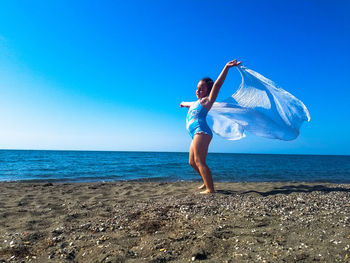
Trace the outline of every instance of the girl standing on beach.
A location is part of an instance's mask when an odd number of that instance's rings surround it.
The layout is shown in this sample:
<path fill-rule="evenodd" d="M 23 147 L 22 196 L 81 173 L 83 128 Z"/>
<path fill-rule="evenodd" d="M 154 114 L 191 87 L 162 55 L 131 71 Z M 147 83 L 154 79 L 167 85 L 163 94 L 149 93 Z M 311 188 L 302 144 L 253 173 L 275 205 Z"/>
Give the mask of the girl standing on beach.
<path fill-rule="evenodd" d="M 206 158 L 208 150 L 213 134 L 206 121 L 206 116 L 213 105 L 218 95 L 220 89 L 230 68 L 241 64 L 241 62 L 237 62 L 235 58 L 235 60 L 228 62 L 215 82 L 215 84 L 211 78 L 204 78 L 200 80 L 197 86 L 196 95 L 198 99 L 196 102 L 181 102 L 180 107 L 188 107 L 189 109 L 186 120 L 186 127 L 192 139 L 192 140 L 189 152 L 189 163 L 193 168 L 202 178 L 204 183 L 199 189 L 206 189 L 200 193 L 204 194 L 213 193 L 214 191 L 214 186 L 210 169 L 209 168 L 206 163 Z"/>

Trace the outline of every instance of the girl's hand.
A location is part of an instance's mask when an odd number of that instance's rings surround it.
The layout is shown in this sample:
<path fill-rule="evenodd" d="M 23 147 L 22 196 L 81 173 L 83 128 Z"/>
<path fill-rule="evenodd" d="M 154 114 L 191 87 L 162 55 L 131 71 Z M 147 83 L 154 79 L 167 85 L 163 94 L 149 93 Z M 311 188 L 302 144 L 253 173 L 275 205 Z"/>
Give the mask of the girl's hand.
<path fill-rule="evenodd" d="M 181 107 L 191 108 L 189 107 L 191 106 L 193 102 L 181 102 L 180 104 L 180 108 Z"/>
<path fill-rule="evenodd" d="M 237 62 L 236 58 L 235 60 L 233 60 L 227 63 L 226 66 L 227 67 L 229 68 L 240 65 L 241 63 L 241 61 Z"/>

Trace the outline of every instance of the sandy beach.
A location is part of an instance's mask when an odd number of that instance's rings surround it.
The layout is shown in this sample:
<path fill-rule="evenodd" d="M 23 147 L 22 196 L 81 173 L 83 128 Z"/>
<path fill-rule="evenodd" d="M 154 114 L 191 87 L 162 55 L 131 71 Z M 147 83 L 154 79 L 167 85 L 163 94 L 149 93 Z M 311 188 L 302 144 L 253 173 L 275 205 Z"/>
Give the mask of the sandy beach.
<path fill-rule="evenodd" d="M 175 183 L 143 182 L 79 183 L 33 183 L 12 182 L 0 184 L 0 262 L 207 262 L 350 262 L 350 185 L 319 183 L 216 183 L 217 193 L 212 195 L 200 195 L 197 189 L 199 183 L 179 182 Z"/>

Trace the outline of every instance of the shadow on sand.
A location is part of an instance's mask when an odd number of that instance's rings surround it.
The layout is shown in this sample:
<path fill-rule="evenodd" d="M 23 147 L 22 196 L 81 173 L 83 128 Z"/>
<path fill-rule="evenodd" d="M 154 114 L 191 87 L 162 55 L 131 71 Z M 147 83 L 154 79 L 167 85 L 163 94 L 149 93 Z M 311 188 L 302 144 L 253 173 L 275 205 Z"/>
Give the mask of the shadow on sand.
<path fill-rule="evenodd" d="M 350 188 L 338 187 L 331 187 L 323 185 L 310 185 L 300 184 L 298 185 L 287 185 L 273 188 L 273 190 L 267 191 L 266 192 L 253 190 L 241 192 L 240 191 L 224 190 L 217 190 L 217 193 L 221 194 L 226 195 L 245 194 L 256 193 L 262 196 L 268 196 L 272 195 L 283 194 L 287 195 L 293 193 L 310 193 L 315 191 L 319 191 L 327 193 L 334 192 L 350 192 Z"/>

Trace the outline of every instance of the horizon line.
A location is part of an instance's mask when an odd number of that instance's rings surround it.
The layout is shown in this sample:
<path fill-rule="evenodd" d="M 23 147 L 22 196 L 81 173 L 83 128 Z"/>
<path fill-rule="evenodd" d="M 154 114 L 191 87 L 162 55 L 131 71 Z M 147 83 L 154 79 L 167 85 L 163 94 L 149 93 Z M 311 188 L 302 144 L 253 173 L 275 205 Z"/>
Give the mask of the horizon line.
<path fill-rule="evenodd" d="M 90 150 L 68 149 L 12 149 L 0 148 L 0 151 L 61 151 L 82 152 L 136 152 L 143 153 L 141 152 L 147 153 L 145 152 L 164 153 L 188 153 L 188 151 L 161 151 L 133 150 Z M 237 154 L 258 155 L 303 155 L 322 156 L 350 156 L 350 155 L 346 154 L 324 154 L 302 153 L 258 153 L 232 152 L 209 152 L 210 155 L 211 153 L 218 154 Z"/>

